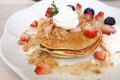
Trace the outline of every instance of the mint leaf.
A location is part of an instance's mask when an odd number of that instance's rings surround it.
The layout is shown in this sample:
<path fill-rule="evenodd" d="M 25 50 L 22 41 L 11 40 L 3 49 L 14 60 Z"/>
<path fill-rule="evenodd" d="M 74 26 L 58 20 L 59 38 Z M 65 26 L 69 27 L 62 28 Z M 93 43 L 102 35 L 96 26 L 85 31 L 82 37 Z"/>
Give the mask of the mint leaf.
<path fill-rule="evenodd" d="M 53 10 L 49 13 L 54 16 L 55 15 L 59 12 L 57 7 L 54 1 L 53 2 L 51 5 L 53 8 Z"/>

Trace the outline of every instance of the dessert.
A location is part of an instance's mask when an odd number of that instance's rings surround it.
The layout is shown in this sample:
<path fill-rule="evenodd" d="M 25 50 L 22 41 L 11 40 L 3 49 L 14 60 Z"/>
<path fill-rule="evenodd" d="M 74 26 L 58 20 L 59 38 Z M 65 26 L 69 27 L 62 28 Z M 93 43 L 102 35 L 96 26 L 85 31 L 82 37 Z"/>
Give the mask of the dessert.
<path fill-rule="evenodd" d="M 37 74 L 48 73 L 52 70 L 49 70 L 49 69 L 54 67 L 59 66 L 57 59 L 62 58 L 70 58 L 83 57 L 91 54 L 94 53 L 93 56 L 96 60 L 100 61 L 100 64 L 103 65 L 103 63 L 107 64 L 105 61 L 107 57 L 107 51 L 103 47 L 101 48 L 101 46 L 103 39 L 103 35 L 108 35 L 108 36 L 115 33 L 117 31 L 116 30 L 113 26 L 115 23 L 115 19 L 112 17 L 106 17 L 108 18 L 104 19 L 104 12 L 101 11 L 96 14 L 93 8 L 86 8 L 82 14 L 82 6 L 78 3 L 74 6 L 70 4 L 61 8 L 58 8 L 53 1 L 53 2 L 51 5 L 51 7 L 48 7 L 45 14 L 46 17 L 41 18 L 38 20 L 33 21 L 30 25 L 30 26 L 27 30 L 23 32 L 18 43 L 23 45 L 24 52 L 25 51 L 29 51 L 31 48 L 36 49 L 28 56 L 30 57 L 29 62 L 30 63 L 36 66 L 35 71 Z M 94 51 L 99 47 L 100 47 L 100 51 Z"/>
<path fill-rule="evenodd" d="M 96 20 L 92 18 L 89 19 L 89 13 L 93 18 L 93 14 L 92 13 L 91 15 L 89 11 L 85 11 L 85 15 L 79 12 L 81 11 L 80 7 L 78 7 L 78 5 L 80 6 L 81 5 L 77 3 L 76 6 L 77 6 L 74 11 L 74 8 L 69 7 L 70 5 L 66 7 L 61 8 L 57 14 L 53 16 L 48 18 L 48 19 L 43 18 L 39 20 L 38 25 L 38 30 L 37 39 L 42 47 L 40 48 L 44 51 L 48 51 L 47 52 L 53 55 L 57 55 L 57 58 L 59 55 L 64 56 L 69 58 L 70 57 L 81 57 L 89 54 L 99 46 L 101 42 L 102 34 L 100 28 L 99 29 L 100 25 L 101 24 L 97 24 Z M 48 27 L 50 28 L 52 28 L 47 31 Z"/>

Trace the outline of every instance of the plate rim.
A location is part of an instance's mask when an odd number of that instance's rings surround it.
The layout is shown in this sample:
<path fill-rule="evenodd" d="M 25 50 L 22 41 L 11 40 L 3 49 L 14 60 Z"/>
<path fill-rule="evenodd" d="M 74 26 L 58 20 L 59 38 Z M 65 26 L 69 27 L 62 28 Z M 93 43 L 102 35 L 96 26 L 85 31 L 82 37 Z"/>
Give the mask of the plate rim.
<path fill-rule="evenodd" d="M 16 15 L 14 14 L 24 11 L 22 10 L 27 10 L 39 4 L 40 4 L 41 0 L 40 2 L 36 3 L 29 7 L 18 11 L 11 15 L 7 20 L 4 27 L 4 31 L 0 39 L 0 56 L 1 58 L 9 68 L 13 71 L 21 78 L 26 80 L 30 80 L 25 76 L 24 77 L 24 73 L 23 75 L 22 72 L 13 65 L 11 64 L 10 63 L 5 57 L 1 49 L 2 45 L 1 47 L 2 43 L 2 40 L 5 38 L 3 37 L 7 35 L 7 27 L 9 27 L 5 25 L 9 22 L 9 21 L 13 15 Z M 119 9 L 120 10 L 119 8 L 112 7 L 103 3 L 105 5 L 112 8 Z M 101 1 L 97 0 L 98 1 L 102 3 Z"/>

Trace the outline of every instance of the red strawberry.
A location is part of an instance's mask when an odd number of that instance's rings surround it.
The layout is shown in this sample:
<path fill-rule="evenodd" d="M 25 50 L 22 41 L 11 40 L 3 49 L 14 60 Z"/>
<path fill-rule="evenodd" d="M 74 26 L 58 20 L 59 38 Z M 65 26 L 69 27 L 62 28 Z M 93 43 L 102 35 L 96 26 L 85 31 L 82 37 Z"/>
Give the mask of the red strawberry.
<path fill-rule="evenodd" d="M 37 27 L 38 25 L 38 21 L 34 20 L 36 21 L 34 21 L 31 23 L 31 27 Z"/>
<path fill-rule="evenodd" d="M 97 30 L 92 27 L 88 26 L 86 26 L 85 28 L 84 26 L 83 33 L 83 34 L 89 38 L 94 38 L 97 34 Z"/>
<path fill-rule="evenodd" d="M 76 5 L 76 11 L 81 12 L 81 10 L 82 6 L 78 3 Z"/>
<path fill-rule="evenodd" d="M 109 25 L 103 25 L 102 27 L 101 25 L 101 30 L 103 34 L 107 34 L 108 35 L 112 34 L 116 32 L 116 30 L 113 26 Z"/>
<path fill-rule="evenodd" d="M 104 11 L 103 13 L 102 11 L 98 13 L 95 17 L 95 19 L 99 21 L 103 21 L 104 17 Z"/>
<path fill-rule="evenodd" d="M 103 51 L 96 51 L 94 54 L 94 58 L 101 61 L 104 61 L 106 57 L 106 53 Z"/>
<path fill-rule="evenodd" d="M 30 39 L 30 35 L 27 33 L 23 32 L 20 38 L 20 40 L 24 42 L 28 42 Z"/>
<path fill-rule="evenodd" d="M 40 74 L 48 74 L 50 71 L 50 67 L 47 65 L 39 65 L 41 66 L 36 66 L 35 70 L 34 71 L 35 73 L 39 75 Z"/>
<path fill-rule="evenodd" d="M 93 20 L 93 16 L 91 12 L 89 13 L 87 13 L 84 15 L 87 20 Z"/>
<path fill-rule="evenodd" d="M 50 7 L 48 7 L 45 14 L 46 17 L 51 17 L 53 15 L 49 12 L 52 12 L 54 8 Z"/>

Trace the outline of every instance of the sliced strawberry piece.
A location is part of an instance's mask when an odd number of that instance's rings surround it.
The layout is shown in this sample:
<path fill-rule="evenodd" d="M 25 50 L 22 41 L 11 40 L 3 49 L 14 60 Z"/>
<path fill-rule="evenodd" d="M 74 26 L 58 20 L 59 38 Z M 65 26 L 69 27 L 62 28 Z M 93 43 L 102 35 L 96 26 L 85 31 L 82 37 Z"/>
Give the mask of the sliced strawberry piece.
<path fill-rule="evenodd" d="M 71 33 L 76 32 L 80 32 L 81 30 L 82 29 L 78 26 L 72 29 L 71 29 L 67 31 Z"/>
<path fill-rule="evenodd" d="M 24 42 L 28 42 L 30 39 L 30 35 L 27 33 L 23 32 L 21 36 L 20 35 L 20 40 Z"/>
<path fill-rule="evenodd" d="M 38 25 L 38 21 L 34 20 L 36 21 L 34 21 L 31 23 L 31 27 L 37 27 Z"/>
<path fill-rule="evenodd" d="M 116 30 L 113 26 L 109 25 L 103 25 L 102 27 L 101 25 L 101 30 L 103 34 L 107 34 L 108 35 L 113 34 L 117 31 Z"/>
<path fill-rule="evenodd" d="M 94 54 L 94 58 L 101 61 L 104 61 L 106 57 L 106 53 L 103 51 L 96 51 Z"/>
<path fill-rule="evenodd" d="M 47 25 L 45 28 L 44 26 L 45 35 L 47 39 L 49 38 L 49 34 L 50 34 L 53 28 L 53 24 L 51 24 Z"/>
<path fill-rule="evenodd" d="M 54 8 L 50 7 L 48 7 L 45 14 L 46 17 L 51 17 L 53 15 L 49 12 L 52 12 Z"/>
<path fill-rule="evenodd" d="M 99 21 L 103 21 L 104 17 L 104 11 L 103 13 L 102 11 L 98 13 L 95 17 L 95 19 Z"/>
<path fill-rule="evenodd" d="M 89 38 L 94 38 L 97 34 L 98 31 L 92 27 L 90 26 L 86 26 L 85 28 L 84 26 L 83 33 L 83 34 Z"/>
<path fill-rule="evenodd" d="M 36 66 L 35 70 L 34 71 L 35 73 L 39 75 L 42 74 L 46 74 L 50 73 L 50 66 L 48 65 L 39 65 L 41 66 Z"/>
<path fill-rule="evenodd" d="M 87 20 L 93 20 L 93 16 L 91 12 L 90 12 L 88 13 L 87 13 L 84 15 Z"/>
<path fill-rule="evenodd" d="M 78 3 L 76 5 L 76 11 L 80 13 L 81 11 L 82 6 Z"/>

